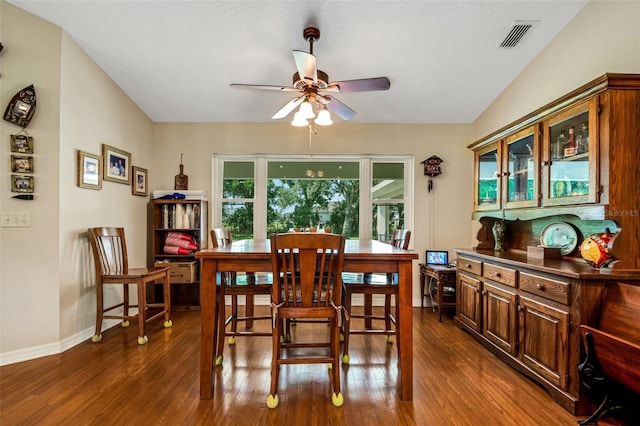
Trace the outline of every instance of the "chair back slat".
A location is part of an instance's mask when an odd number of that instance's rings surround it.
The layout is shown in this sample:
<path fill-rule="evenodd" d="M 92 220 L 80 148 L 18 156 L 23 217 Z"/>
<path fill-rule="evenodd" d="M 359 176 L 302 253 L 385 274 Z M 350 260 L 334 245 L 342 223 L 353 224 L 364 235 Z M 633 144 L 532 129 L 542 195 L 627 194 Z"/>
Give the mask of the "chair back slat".
<path fill-rule="evenodd" d="M 232 234 L 230 230 L 222 228 L 215 228 L 211 230 L 211 236 L 213 247 L 223 247 L 229 244 L 231 244 L 232 240 Z"/>
<path fill-rule="evenodd" d="M 128 263 L 125 238 L 123 228 L 101 227 L 103 228 L 89 228 L 89 238 L 94 256 L 95 265 L 97 274 L 102 275 L 124 275 L 128 274 Z"/>
<path fill-rule="evenodd" d="M 329 234 L 278 234 L 271 237 L 272 262 L 273 272 L 273 296 L 274 303 L 289 307 L 295 307 L 306 308 L 331 306 L 332 301 L 339 306 L 341 299 L 342 283 L 341 279 L 344 257 L 344 236 Z"/>
<path fill-rule="evenodd" d="M 406 229 L 399 229 L 394 231 L 390 244 L 398 248 L 408 249 L 411 235 L 411 231 Z"/>

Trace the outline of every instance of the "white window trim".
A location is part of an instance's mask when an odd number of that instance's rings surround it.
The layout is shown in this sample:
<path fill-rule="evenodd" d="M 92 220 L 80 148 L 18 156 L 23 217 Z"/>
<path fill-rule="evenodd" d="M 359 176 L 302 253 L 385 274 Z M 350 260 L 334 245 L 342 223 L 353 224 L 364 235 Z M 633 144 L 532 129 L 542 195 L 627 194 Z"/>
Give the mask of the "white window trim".
<path fill-rule="evenodd" d="M 374 201 L 371 195 L 371 179 L 374 162 L 404 162 L 404 199 L 388 200 L 394 203 L 404 202 L 404 227 L 409 230 L 414 228 L 413 190 L 414 184 L 414 160 L 413 155 L 311 155 L 222 155 L 214 154 L 212 160 L 212 185 L 211 220 L 212 228 L 222 226 L 222 219 L 221 215 L 223 200 L 222 196 L 223 166 L 224 162 L 231 161 L 253 162 L 255 174 L 255 190 L 253 199 L 234 199 L 236 202 L 254 202 L 254 235 L 266 235 L 267 225 L 266 190 L 260 190 L 267 187 L 267 162 L 272 161 L 359 161 L 360 187 L 361 194 L 359 205 L 359 235 L 367 236 L 372 234 L 372 206 Z M 410 246 L 414 245 L 412 240 Z"/>

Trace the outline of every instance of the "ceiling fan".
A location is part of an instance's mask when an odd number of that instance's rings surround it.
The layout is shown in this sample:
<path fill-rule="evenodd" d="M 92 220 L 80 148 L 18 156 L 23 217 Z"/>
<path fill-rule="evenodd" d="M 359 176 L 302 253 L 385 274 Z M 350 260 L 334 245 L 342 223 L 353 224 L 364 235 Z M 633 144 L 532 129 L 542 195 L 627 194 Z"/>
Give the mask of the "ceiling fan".
<path fill-rule="evenodd" d="M 232 87 L 290 92 L 297 92 L 301 94 L 293 99 L 272 116 L 272 119 L 280 119 L 289 115 L 296 107 L 301 106 L 292 123 L 295 126 L 305 126 L 309 124 L 307 120 L 316 117 L 315 123 L 322 125 L 332 124 L 329 113 L 331 111 L 344 120 L 352 119 L 356 115 L 355 111 L 331 95 L 323 92 L 343 93 L 386 90 L 390 89 L 390 80 L 386 77 L 380 77 L 330 82 L 328 74 L 316 68 L 316 58 L 313 54 L 313 43 L 320 38 L 320 30 L 314 27 L 307 27 L 303 32 L 303 36 L 310 44 L 309 53 L 298 50 L 292 51 L 297 70 L 293 77 L 293 86 L 260 85 L 246 84 L 231 84 Z"/>

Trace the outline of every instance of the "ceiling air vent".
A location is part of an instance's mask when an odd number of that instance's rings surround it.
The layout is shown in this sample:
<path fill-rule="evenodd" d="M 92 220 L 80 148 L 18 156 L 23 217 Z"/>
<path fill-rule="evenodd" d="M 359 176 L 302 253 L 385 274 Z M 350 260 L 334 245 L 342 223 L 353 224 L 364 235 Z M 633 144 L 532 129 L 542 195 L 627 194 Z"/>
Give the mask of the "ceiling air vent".
<path fill-rule="evenodd" d="M 540 21 L 516 21 L 512 27 L 499 46 L 500 48 L 509 49 L 517 47 L 523 40 L 533 29 Z"/>

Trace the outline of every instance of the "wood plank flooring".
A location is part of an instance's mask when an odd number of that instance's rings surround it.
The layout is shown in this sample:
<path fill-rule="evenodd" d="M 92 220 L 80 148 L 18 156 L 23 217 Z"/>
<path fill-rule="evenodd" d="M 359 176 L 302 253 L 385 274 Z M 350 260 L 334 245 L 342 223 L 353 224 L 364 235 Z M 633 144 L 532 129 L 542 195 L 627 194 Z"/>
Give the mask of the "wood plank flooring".
<path fill-rule="evenodd" d="M 575 425 L 578 419 L 554 403 L 544 389 L 505 365 L 454 324 L 446 314 L 440 324 L 431 309 L 414 308 L 414 400 L 410 402 L 399 401 L 398 392 L 397 352 L 395 344 L 386 344 L 383 336 L 351 336 L 351 364 L 342 368 L 344 407 L 336 408 L 331 403 L 328 371 L 325 365 L 295 365 L 282 367 L 279 395 L 280 403 L 276 409 L 268 409 L 265 404 L 270 382 L 270 337 L 238 337 L 236 345 L 226 346 L 224 364 L 215 371 L 216 392 L 212 401 L 199 400 L 199 349 L 200 311 L 174 310 L 172 329 L 163 329 L 161 320 L 150 325 L 148 345 L 138 346 L 136 339 L 136 326 L 125 329 L 115 327 L 104 332 L 101 343 L 85 342 L 61 354 L 7 366 L 0 367 L 0 425 L 261 425 L 470 425 Z M 292 334 L 326 333 L 326 325 L 315 331 L 310 324 L 297 324 Z M 268 329 L 269 324 L 263 321 L 254 327 Z M 266 313 L 267 307 L 256 307 Z"/>

